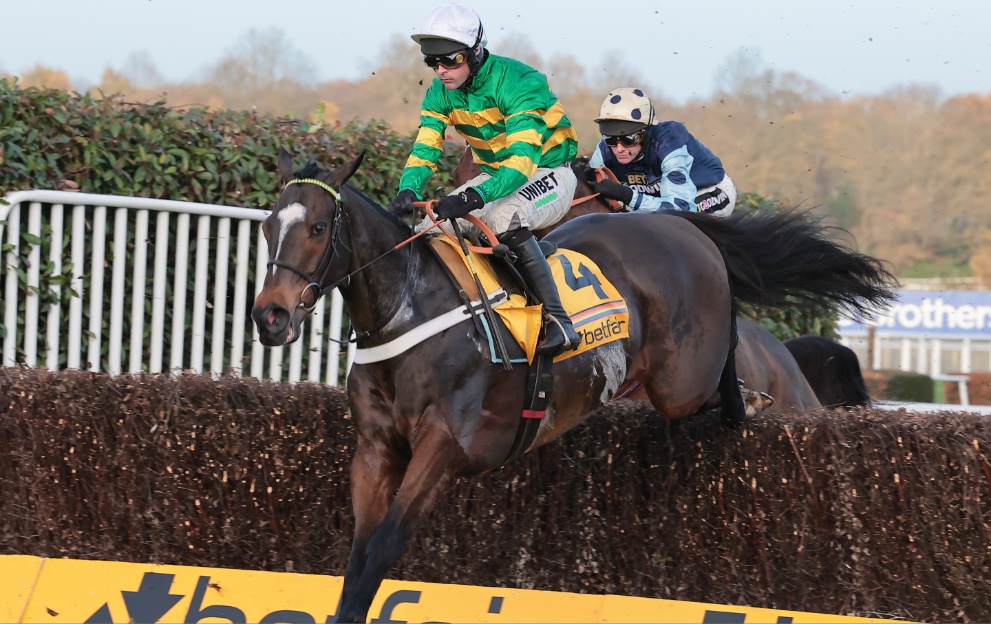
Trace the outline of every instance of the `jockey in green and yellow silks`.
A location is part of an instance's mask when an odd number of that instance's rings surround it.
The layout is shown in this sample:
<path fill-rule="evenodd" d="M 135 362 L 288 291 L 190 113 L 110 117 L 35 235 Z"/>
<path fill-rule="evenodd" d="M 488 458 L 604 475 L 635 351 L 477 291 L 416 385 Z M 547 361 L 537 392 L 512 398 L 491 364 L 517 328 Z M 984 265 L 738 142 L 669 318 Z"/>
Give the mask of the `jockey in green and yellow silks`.
<path fill-rule="evenodd" d="M 516 264 L 531 290 L 541 301 L 552 322 L 537 352 L 551 354 L 577 346 L 579 338 L 561 304 L 548 266 L 530 230 L 549 226 L 561 219 L 570 208 L 577 182 L 570 165 L 577 153 L 578 143 L 576 134 L 564 110 L 542 73 L 516 60 L 490 54 L 481 20 L 473 10 L 460 4 L 446 4 L 430 12 L 419 32 L 411 37 L 420 45 L 426 65 L 434 69 L 436 75 L 423 100 L 419 133 L 400 180 L 399 190 L 389 209 L 396 213 L 409 212 L 412 202 L 422 198 L 429 178 L 437 169 L 447 128 L 452 127 L 465 138 L 482 173 L 437 202 L 436 215 L 450 220 L 472 213 L 486 223 L 517 256 Z"/>

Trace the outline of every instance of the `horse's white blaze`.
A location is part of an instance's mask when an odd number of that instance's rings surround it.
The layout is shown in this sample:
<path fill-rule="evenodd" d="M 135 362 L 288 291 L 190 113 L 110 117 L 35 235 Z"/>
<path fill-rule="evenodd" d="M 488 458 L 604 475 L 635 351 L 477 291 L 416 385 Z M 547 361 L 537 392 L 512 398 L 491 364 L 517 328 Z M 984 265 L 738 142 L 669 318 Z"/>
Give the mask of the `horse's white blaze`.
<path fill-rule="evenodd" d="M 306 207 L 300 203 L 297 202 L 283 208 L 278 214 L 280 225 L 280 229 L 278 237 L 278 241 L 273 259 L 278 259 L 281 252 L 282 245 L 289 230 L 294 224 L 304 221 L 306 214 Z M 272 272 L 274 276 L 277 266 L 272 264 Z"/>

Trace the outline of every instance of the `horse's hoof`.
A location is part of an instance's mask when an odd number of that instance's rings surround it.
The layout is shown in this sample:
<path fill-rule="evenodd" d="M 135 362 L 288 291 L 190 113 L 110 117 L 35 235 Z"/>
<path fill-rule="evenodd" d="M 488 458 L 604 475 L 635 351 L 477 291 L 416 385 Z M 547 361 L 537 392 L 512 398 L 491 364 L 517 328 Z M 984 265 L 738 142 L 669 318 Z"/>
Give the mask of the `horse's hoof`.
<path fill-rule="evenodd" d="M 760 391 L 746 390 L 744 393 L 744 402 L 746 409 L 746 413 L 747 417 L 753 417 L 758 413 L 771 406 L 775 402 L 773 398 L 765 392 Z"/>

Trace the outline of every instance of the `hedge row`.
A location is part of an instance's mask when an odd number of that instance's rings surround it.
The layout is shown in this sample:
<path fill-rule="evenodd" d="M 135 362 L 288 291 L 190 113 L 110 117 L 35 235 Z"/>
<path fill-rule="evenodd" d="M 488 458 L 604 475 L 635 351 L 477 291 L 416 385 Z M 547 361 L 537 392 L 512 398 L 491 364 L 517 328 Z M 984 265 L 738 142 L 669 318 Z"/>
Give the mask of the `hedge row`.
<path fill-rule="evenodd" d="M 634 595 L 829 613 L 886 616 L 929 621 L 991 621 L 991 428 L 985 418 L 966 414 L 932 416 L 879 411 L 827 412 L 755 418 L 742 432 L 726 431 L 705 417 L 669 424 L 643 405 L 619 401 L 567 436 L 486 477 L 460 480 L 440 502 L 391 577 L 426 581 Z M 106 376 L 90 372 L 0 369 L 0 552 L 50 557 L 138 561 L 340 575 L 346 565 L 352 525 L 347 467 L 356 442 L 341 390 L 318 385 L 182 376 Z"/>
<path fill-rule="evenodd" d="M 14 190 L 70 188 L 89 193 L 136 196 L 238 206 L 270 208 L 279 194 L 276 156 L 281 146 L 290 151 L 301 166 L 303 158 L 312 157 L 327 168 L 339 165 L 367 149 L 365 164 L 354 177 L 354 184 L 381 203 L 392 198 L 414 137 L 397 134 L 384 122 L 357 122 L 341 126 L 329 126 L 259 114 L 253 111 L 213 110 L 203 107 L 170 108 L 165 100 L 139 104 L 122 101 L 119 97 L 96 98 L 91 95 L 21 87 L 0 78 L 0 196 Z M 437 185 L 450 184 L 447 174 L 460 159 L 460 149 L 451 149 L 444 159 Z"/>

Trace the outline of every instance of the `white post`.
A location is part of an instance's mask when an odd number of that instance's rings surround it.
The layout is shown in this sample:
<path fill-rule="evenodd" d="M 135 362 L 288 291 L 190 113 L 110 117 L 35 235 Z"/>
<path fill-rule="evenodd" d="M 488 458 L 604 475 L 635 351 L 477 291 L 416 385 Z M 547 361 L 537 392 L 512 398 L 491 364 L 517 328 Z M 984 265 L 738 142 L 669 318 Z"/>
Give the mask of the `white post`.
<path fill-rule="evenodd" d="M 157 215 L 156 222 L 155 247 L 152 292 L 152 310 L 150 340 L 150 349 L 148 370 L 152 373 L 159 373 L 163 370 L 165 334 L 164 335 L 167 288 L 168 251 L 170 214 L 163 211 Z"/>
<path fill-rule="evenodd" d="M 213 305 L 211 312 L 213 317 L 211 336 L 211 356 L 210 369 L 213 376 L 218 376 L 224 372 L 224 355 L 226 340 L 226 309 L 227 299 L 228 269 L 230 253 L 230 218 L 220 218 L 218 222 L 216 241 Z"/>
<path fill-rule="evenodd" d="M 54 300 L 48 311 L 46 337 L 46 367 L 50 370 L 57 370 L 59 365 L 60 345 L 61 294 L 62 286 L 52 283 L 51 288 Z M 52 266 L 52 275 L 62 275 L 62 263 L 64 215 L 64 208 L 62 204 L 52 205 L 50 216 L 51 235 L 49 261 Z"/>
<path fill-rule="evenodd" d="M 924 335 L 917 340 L 918 348 L 916 363 L 916 372 L 922 374 L 926 374 L 927 364 L 927 347 L 926 343 L 927 339 Z"/>
<path fill-rule="evenodd" d="M 251 222 L 243 219 L 238 222 L 237 235 L 235 279 L 235 288 L 232 314 L 231 357 L 231 367 L 234 375 L 242 376 L 244 365 L 245 311 L 247 304 L 247 289 L 248 269 L 250 265 L 251 237 Z"/>
<path fill-rule="evenodd" d="M 131 325 L 129 362 L 128 371 L 133 374 L 141 372 L 143 363 L 144 344 L 145 299 L 146 285 L 149 215 L 148 210 L 142 210 L 137 212 L 135 223 L 133 280 L 131 295 Z"/>
<path fill-rule="evenodd" d="M 114 243 L 112 267 L 110 312 L 109 327 L 108 371 L 112 376 L 121 374 L 123 329 L 126 271 L 128 208 L 118 208 L 115 212 L 114 235 Z"/>
<path fill-rule="evenodd" d="M 71 369 L 78 369 L 81 365 L 83 306 L 86 294 L 84 280 L 84 244 L 86 239 L 85 218 L 86 211 L 84 206 L 78 205 L 73 207 L 72 216 L 72 224 L 71 257 L 73 266 L 72 271 L 72 287 L 77 296 L 72 297 L 69 303 L 69 320 L 67 354 L 67 366 Z"/>
<path fill-rule="evenodd" d="M 188 279 L 188 266 L 190 219 L 190 214 L 180 214 L 177 220 L 176 249 L 173 288 L 172 327 L 171 336 L 170 371 L 176 372 L 184 370 L 184 358 L 186 326 L 186 298 Z"/>
<path fill-rule="evenodd" d="M 263 287 L 267 268 L 268 250 L 261 222 L 257 226 L 255 247 L 256 251 L 255 272 L 255 291 L 252 296 L 256 297 Z M 264 370 L 265 348 L 260 342 L 256 324 L 252 323 L 252 334 L 251 361 L 250 372 L 251 376 L 260 379 L 264 379 Z M 270 357 L 275 357 L 270 352 Z"/>
<path fill-rule="evenodd" d="M 101 348 L 104 274 L 107 210 L 106 206 L 96 206 L 93 212 L 92 254 L 90 261 L 91 288 L 89 306 L 89 328 L 90 337 L 88 347 L 88 365 L 90 371 L 99 372 L 101 365 Z"/>
<path fill-rule="evenodd" d="M 912 370 L 911 362 L 912 346 L 912 341 L 908 338 L 901 338 L 900 361 L 899 369 L 907 372 Z"/>
<path fill-rule="evenodd" d="M 207 301 L 206 293 L 207 289 L 210 236 L 210 216 L 202 215 L 198 218 L 197 235 L 197 246 L 195 262 L 194 292 L 192 304 L 191 358 L 190 367 L 194 372 L 199 374 L 204 372 L 205 321 Z"/>
<path fill-rule="evenodd" d="M 972 372 L 972 351 L 973 345 L 970 337 L 965 337 L 962 342 L 961 349 L 961 372 L 966 373 Z"/>
<path fill-rule="evenodd" d="M 334 289 L 330 295 L 331 305 L 329 333 L 330 340 L 328 344 L 327 384 L 333 386 L 339 385 L 341 376 L 340 355 L 340 343 L 335 341 L 341 341 L 343 308 L 343 299 L 338 290 Z"/>
<path fill-rule="evenodd" d="M 18 274 L 17 269 L 19 265 L 20 205 L 13 205 L 7 217 L 7 243 L 10 247 L 4 259 L 6 273 L 4 299 L 4 325 L 6 329 L 3 346 L 3 365 L 12 366 L 16 364 L 16 341 L 18 333 L 17 321 L 18 301 Z"/>
<path fill-rule="evenodd" d="M 40 240 L 41 234 L 41 203 L 34 202 L 29 205 L 28 216 L 28 233 L 39 240 L 38 244 L 32 244 L 28 256 L 28 262 L 26 267 L 27 285 L 27 291 L 25 299 L 24 352 L 24 361 L 27 366 L 34 367 L 37 363 L 38 332 L 40 301 L 39 289 L 40 283 L 41 245 Z"/>
<path fill-rule="evenodd" d="M 931 342 L 931 348 L 929 360 L 929 376 L 936 376 L 942 374 L 941 366 L 942 362 L 942 344 L 940 338 L 934 338 Z"/>

